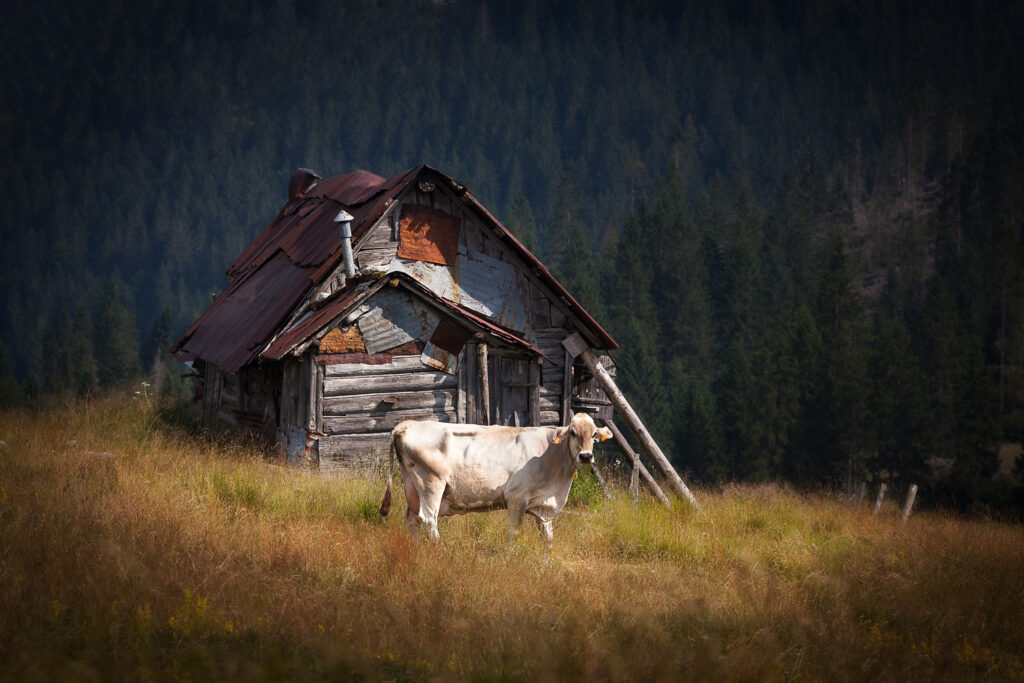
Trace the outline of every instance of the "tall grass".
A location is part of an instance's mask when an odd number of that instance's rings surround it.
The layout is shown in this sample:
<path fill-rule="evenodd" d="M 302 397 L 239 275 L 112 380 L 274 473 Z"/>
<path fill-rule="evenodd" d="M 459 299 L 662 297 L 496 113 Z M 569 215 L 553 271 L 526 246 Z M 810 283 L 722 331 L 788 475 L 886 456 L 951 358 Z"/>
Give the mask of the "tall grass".
<path fill-rule="evenodd" d="M 550 557 L 533 525 L 523 525 L 516 549 L 509 550 L 501 512 L 443 519 L 439 544 L 412 539 L 396 514 L 382 522 L 375 514 L 384 482 L 327 477 L 280 466 L 244 445 L 212 442 L 170 425 L 145 401 L 110 399 L 65 406 L 42 414 L 0 414 L 0 667 L 0 679 L 302 679 L 363 677 L 373 679 L 681 679 L 886 680 L 1024 678 L 1024 531 L 1018 527 L 923 513 L 902 526 L 895 515 L 851 510 L 826 496 L 808 496 L 770 485 L 698 492 L 703 513 L 645 503 L 635 510 L 624 495 L 610 502 L 591 495 L 558 518 Z"/>

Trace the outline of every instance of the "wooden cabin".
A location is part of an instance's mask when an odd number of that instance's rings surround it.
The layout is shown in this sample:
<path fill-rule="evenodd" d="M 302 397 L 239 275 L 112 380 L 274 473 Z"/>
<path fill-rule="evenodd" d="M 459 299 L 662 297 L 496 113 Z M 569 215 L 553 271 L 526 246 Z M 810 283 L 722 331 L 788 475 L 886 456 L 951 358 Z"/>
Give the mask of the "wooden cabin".
<path fill-rule="evenodd" d="M 375 469 L 387 457 L 390 430 L 403 419 L 423 419 L 447 422 L 530 426 L 564 424 L 571 409 L 610 420 L 611 405 L 587 369 L 565 350 L 562 341 L 576 332 L 612 373 L 615 367 L 607 353 L 618 345 L 549 272 L 464 186 L 434 168 L 420 166 L 386 179 L 363 170 L 326 180 L 303 168 L 291 176 L 288 199 L 281 211 L 228 268 L 229 285 L 170 349 L 180 360 L 191 361 L 201 377 L 200 396 L 204 423 L 238 425 L 272 438 L 293 459 L 331 471 Z"/>

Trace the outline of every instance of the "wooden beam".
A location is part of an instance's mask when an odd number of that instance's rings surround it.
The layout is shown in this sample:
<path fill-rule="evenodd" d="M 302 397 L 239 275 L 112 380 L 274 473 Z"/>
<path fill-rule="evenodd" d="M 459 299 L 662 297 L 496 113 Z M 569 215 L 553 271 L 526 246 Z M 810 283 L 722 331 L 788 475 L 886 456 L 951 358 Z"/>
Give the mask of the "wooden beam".
<path fill-rule="evenodd" d="M 909 489 L 907 498 L 902 513 L 902 520 L 905 524 L 911 513 L 918 489 L 917 484 L 912 484 Z"/>
<path fill-rule="evenodd" d="M 684 497 L 695 509 L 700 510 L 699 504 L 642 423 L 618 387 L 579 334 L 575 332 L 562 342 L 568 353 L 582 358 L 585 363 L 637 439 L 639 443 L 663 472 L 674 489 Z"/>
<path fill-rule="evenodd" d="M 872 514 L 877 515 L 880 509 L 886 493 L 887 485 L 884 481 L 880 485 L 877 498 Z"/>
<path fill-rule="evenodd" d="M 561 415 L 562 419 L 561 423 L 563 426 L 568 425 L 571 410 L 572 388 L 572 368 L 574 356 L 566 349 L 563 367 L 563 372 L 561 402 Z"/>
<path fill-rule="evenodd" d="M 530 392 L 529 397 L 529 425 L 535 427 L 541 425 L 540 416 L 541 409 L 540 386 L 540 380 L 541 374 L 540 365 L 531 359 L 529 367 Z"/>
<path fill-rule="evenodd" d="M 456 389 L 457 377 L 441 372 L 422 371 L 418 372 L 382 375 L 370 379 L 363 377 L 326 378 L 324 382 L 324 391 L 325 397 L 347 396 L 366 393 L 368 390 L 376 393 L 441 390 Z"/>
<path fill-rule="evenodd" d="M 640 475 L 643 479 L 645 484 L 658 499 L 667 506 L 671 504 L 668 498 L 641 461 L 638 454 L 634 452 L 617 426 L 610 420 L 605 420 L 604 424 L 612 433 L 616 444 L 629 461 L 633 463 L 635 470 L 638 470 Z"/>
<path fill-rule="evenodd" d="M 612 497 L 605 480 L 601 474 L 595 460 L 592 459 L 590 463 L 591 469 L 598 481 L 602 489 L 607 500 L 612 500 Z"/>
<path fill-rule="evenodd" d="M 479 373 L 481 385 L 481 408 L 483 413 L 481 423 L 484 425 L 490 425 L 490 406 L 487 344 L 481 341 L 478 346 L 478 357 Z"/>

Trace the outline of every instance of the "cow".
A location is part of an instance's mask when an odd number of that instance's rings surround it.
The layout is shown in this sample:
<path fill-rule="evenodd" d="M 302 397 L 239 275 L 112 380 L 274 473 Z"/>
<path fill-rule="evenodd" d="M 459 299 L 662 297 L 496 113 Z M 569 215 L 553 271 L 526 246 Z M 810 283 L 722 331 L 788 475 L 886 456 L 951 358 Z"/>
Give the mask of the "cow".
<path fill-rule="evenodd" d="M 405 521 L 414 535 L 421 523 L 430 539 L 438 539 L 438 516 L 507 508 L 511 543 L 525 513 L 533 515 L 540 531 L 550 546 L 553 537 L 552 521 L 565 506 L 577 464 L 592 462 L 594 437 L 603 441 L 613 436 L 607 427 L 598 428 L 588 414 L 577 414 L 563 427 L 519 427 L 448 424 L 430 421 L 403 421 L 392 430 L 391 465 L 393 475 L 394 457 L 398 459 L 407 502 Z M 391 503 L 391 480 L 390 476 L 379 513 L 387 517 Z"/>

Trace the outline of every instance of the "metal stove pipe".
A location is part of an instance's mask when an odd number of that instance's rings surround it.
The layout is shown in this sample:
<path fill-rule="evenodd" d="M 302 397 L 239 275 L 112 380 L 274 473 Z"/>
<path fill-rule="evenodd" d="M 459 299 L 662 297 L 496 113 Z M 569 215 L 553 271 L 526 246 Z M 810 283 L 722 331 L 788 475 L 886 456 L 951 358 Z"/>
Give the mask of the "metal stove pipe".
<path fill-rule="evenodd" d="M 352 250 L 351 237 L 351 224 L 353 217 L 342 209 L 334 219 L 334 222 L 340 223 L 341 241 L 345 275 L 348 279 L 353 278 L 356 272 Z"/>

